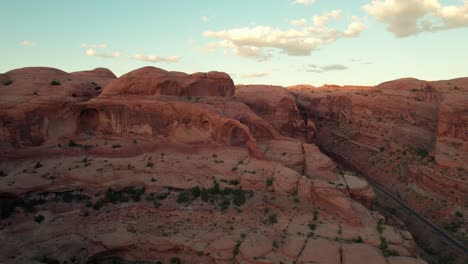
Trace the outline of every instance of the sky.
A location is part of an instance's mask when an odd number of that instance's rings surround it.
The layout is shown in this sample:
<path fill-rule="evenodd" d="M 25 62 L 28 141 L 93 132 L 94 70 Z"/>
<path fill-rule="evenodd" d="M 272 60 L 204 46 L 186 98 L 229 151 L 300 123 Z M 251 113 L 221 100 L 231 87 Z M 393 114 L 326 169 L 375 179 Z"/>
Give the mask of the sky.
<path fill-rule="evenodd" d="M 104 67 L 110 69 L 118 76 L 145 66 L 152 66 L 173 71 L 193 72 L 221 71 L 229 73 L 236 84 L 271 84 L 287 86 L 298 84 L 309 84 L 319 86 L 325 84 L 375 85 L 385 81 L 407 77 L 429 80 L 440 80 L 468 76 L 468 0 L 228 0 L 132 0 L 68 1 L 54 0 L 2 1 L 0 21 L 1 28 L 0 39 L 0 73 L 21 67 L 42 66 L 58 68 L 68 72 Z"/>

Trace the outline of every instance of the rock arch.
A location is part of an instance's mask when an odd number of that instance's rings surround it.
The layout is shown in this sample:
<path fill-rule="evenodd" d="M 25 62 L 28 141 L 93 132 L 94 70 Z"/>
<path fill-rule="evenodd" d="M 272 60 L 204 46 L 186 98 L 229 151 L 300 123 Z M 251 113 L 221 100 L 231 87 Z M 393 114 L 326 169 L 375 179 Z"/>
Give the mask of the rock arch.
<path fill-rule="evenodd" d="M 223 118 L 222 121 L 221 128 L 218 135 L 222 143 L 229 145 L 234 145 L 241 146 L 246 145 L 251 155 L 257 158 L 264 158 L 257 146 L 255 138 L 252 135 L 248 127 L 236 120 L 232 119 L 227 119 Z"/>

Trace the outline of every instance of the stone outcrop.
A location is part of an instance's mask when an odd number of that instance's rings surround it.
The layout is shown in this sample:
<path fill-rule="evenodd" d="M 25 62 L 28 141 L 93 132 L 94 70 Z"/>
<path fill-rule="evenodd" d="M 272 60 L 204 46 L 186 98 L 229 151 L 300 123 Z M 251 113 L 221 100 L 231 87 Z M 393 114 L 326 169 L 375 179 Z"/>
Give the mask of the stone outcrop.
<path fill-rule="evenodd" d="M 455 213 L 468 214 L 464 206 L 467 202 L 467 146 L 468 114 L 466 110 L 468 79 L 462 78 L 444 81 L 431 82 L 408 78 L 383 83 L 374 87 L 344 86 L 326 86 L 315 88 L 301 86 L 288 88 L 298 97 L 298 103 L 306 118 L 312 119 L 317 129 L 315 143 L 341 163 L 363 174 L 392 192 L 394 196 L 400 199 L 430 219 L 435 219 L 441 227 L 456 220 Z M 372 194 L 355 194 L 355 196 L 367 196 Z"/>
<path fill-rule="evenodd" d="M 97 84 L 101 87 L 105 87 L 108 84 L 113 80 L 117 78 L 113 72 L 108 69 L 104 68 L 95 68 L 97 69 L 86 71 L 82 71 L 72 72 L 71 74 L 75 76 L 80 76 Z"/>
<path fill-rule="evenodd" d="M 106 88 L 103 95 L 127 95 L 150 96 L 158 95 L 177 96 L 190 96 L 194 97 L 201 96 L 208 96 L 229 97 L 234 95 L 235 89 L 232 79 L 226 73 L 218 72 L 199 73 L 189 74 L 178 72 L 170 72 L 154 67 L 144 67 L 130 72 L 111 82 Z"/>
<path fill-rule="evenodd" d="M 346 173 L 343 177 L 347 185 L 350 194 L 352 198 L 359 201 L 364 204 L 367 208 L 371 209 L 376 197 L 376 195 L 371 187 L 368 182 L 363 179 L 351 174 Z"/>
<path fill-rule="evenodd" d="M 414 261 L 414 242 L 411 236 L 402 236 L 402 231 L 385 223 L 383 233 L 376 228 L 385 218 L 367 209 L 355 200 L 370 206 L 373 199 L 371 188 L 364 180 L 345 175 L 312 141 L 336 143 L 332 135 L 324 136 L 324 121 L 336 118 L 349 121 L 353 118 L 353 101 L 343 97 L 326 99 L 330 106 L 316 106 L 329 111 L 323 115 L 313 112 L 302 94 L 296 95 L 283 87 L 255 86 L 235 87 L 229 76 L 218 72 L 187 74 L 146 67 L 116 78 L 110 71 L 101 68 L 70 74 L 51 68 L 31 68 L 16 70 L 0 75 L 0 119 L 2 130 L 0 137 L 0 207 L 0 263 L 102 263 L 147 261 L 169 263 L 351 263 L 391 261 Z M 378 247 L 381 236 L 387 240 L 390 248 L 408 257 L 399 259 L 386 258 Z M 376 146 L 349 138 L 359 145 L 375 151 Z M 414 176 L 414 185 L 422 182 L 419 176 Z M 309 87 L 301 86 L 301 90 L 308 94 Z M 341 87 L 326 86 L 337 91 Z"/>
<path fill-rule="evenodd" d="M 88 100 L 98 95 L 102 88 L 88 80 L 67 73 L 57 69 L 40 67 L 16 69 L 2 75 L 9 81 L 0 85 L 0 146 L 24 146 L 39 145 L 48 140 L 73 133 L 74 126 L 73 121 L 74 105 L 79 102 Z"/>
<path fill-rule="evenodd" d="M 301 116 L 297 105 L 295 96 L 289 91 L 283 87 L 278 86 L 258 85 L 238 85 L 236 88 L 236 93 L 235 98 L 245 103 L 251 108 L 261 117 L 267 121 L 278 131 L 283 135 L 299 138 L 304 138 L 309 128 L 312 129 Z"/>

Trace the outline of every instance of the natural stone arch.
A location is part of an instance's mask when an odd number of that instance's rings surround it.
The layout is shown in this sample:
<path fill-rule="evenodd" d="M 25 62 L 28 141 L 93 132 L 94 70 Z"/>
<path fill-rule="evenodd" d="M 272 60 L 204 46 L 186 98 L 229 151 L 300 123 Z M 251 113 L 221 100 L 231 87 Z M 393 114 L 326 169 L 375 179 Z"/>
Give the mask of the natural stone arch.
<path fill-rule="evenodd" d="M 221 128 L 218 134 L 221 141 L 225 144 L 237 146 L 247 146 L 248 150 L 251 155 L 257 158 L 262 158 L 263 156 L 257 146 L 255 138 L 252 135 L 248 127 L 236 120 L 232 119 L 227 119 L 223 118 L 222 121 Z"/>

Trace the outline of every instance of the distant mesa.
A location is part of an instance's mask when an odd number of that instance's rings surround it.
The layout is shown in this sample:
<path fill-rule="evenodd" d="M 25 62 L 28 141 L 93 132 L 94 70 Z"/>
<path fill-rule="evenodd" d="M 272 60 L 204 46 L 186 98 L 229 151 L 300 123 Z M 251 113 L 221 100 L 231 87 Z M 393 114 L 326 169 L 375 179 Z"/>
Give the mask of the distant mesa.
<path fill-rule="evenodd" d="M 233 81 L 228 74 L 220 72 L 213 72 L 188 74 L 180 72 L 172 72 L 154 67 L 145 67 L 130 72 L 111 82 L 106 88 L 102 95 L 134 95 L 153 96 L 157 95 L 178 96 L 206 96 L 229 97 L 234 95 L 235 89 Z"/>

